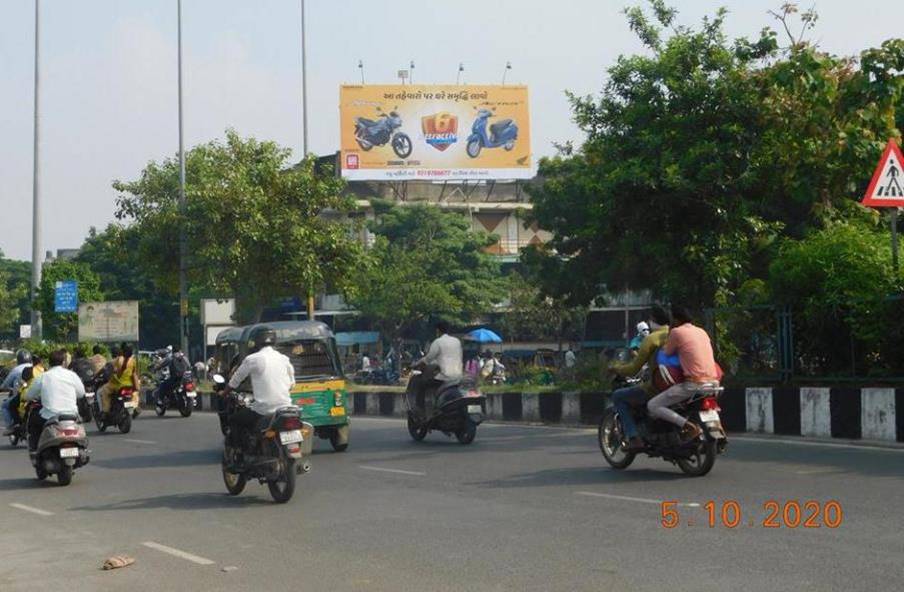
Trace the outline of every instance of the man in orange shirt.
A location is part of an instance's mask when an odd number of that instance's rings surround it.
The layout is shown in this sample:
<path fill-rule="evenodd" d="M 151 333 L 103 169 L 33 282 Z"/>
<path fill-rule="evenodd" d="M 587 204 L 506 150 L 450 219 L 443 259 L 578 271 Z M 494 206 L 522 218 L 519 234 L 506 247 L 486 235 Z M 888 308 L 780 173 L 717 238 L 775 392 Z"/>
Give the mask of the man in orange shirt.
<path fill-rule="evenodd" d="M 690 439 L 695 439 L 701 435 L 702 431 L 700 427 L 669 408 L 674 405 L 691 397 L 702 388 L 709 385 L 718 385 L 719 377 L 710 339 L 706 331 L 692 324 L 688 311 L 683 306 L 673 305 L 671 310 L 672 320 L 672 327 L 663 350 L 666 355 L 678 354 L 684 376 L 684 382 L 674 385 L 648 401 L 647 405 L 650 416 L 676 424 L 682 428 L 682 435 Z"/>

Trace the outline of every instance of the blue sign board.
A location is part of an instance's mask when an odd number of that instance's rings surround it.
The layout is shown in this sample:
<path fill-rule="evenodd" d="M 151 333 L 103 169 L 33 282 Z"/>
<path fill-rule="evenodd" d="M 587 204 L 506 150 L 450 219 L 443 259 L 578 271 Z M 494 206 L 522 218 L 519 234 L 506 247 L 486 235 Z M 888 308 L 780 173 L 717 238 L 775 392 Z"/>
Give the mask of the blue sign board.
<path fill-rule="evenodd" d="M 77 312 L 78 308 L 78 288 L 77 281 L 73 280 L 57 281 L 55 287 L 54 311 L 58 313 L 70 313 Z"/>

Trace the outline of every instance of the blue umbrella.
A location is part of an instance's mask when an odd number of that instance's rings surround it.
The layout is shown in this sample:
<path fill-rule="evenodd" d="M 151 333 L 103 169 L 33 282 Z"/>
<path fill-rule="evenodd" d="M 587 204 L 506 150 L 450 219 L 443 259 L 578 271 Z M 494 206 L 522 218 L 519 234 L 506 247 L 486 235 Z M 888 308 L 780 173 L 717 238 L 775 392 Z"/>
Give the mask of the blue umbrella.
<path fill-rule="evenodd" d="M 502 339 L 499 335 L 489 329 L 480 328 L 469 332 L 466 336 L 466 340 L 473 341 L 480 343 L 501 343 Z"/>

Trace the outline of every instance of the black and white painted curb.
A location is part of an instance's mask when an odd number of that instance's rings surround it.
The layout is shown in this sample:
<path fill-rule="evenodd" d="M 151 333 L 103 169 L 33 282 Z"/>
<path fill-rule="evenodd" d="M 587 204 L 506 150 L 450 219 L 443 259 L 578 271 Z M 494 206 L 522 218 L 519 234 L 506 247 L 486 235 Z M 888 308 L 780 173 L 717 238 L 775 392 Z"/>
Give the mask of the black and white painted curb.
<path fill-rule="evenodd" d="M 727 388 L 720 401 L 723 423 L 728 431 L 776 434 L 821 438 L 860 439 L 878 441 L 904 442 L 904 388 L 854 388 L 790 387 Z M 561 392 L 539 393 L 492 393 L 487 395 L 487 414 L 490 420 L 569 425 L 597 425 L 608 404 L 606 395 L 595 393 Z M 357 415 L 404 417 L 405 409 L 401 394 L 392 392 L 355 392 L 350 394 L 349 413 Z"/>
<path fill-rule="evenodd" d="M 860 439 L 876 441 L 904 442 L 904 388 L 804 387 L 768 387 L 727 388 L 720 400 L 723 422 L 728 432 L 749 432 L 821 438 Z M 558 392 L 540 394 L 514 392 L 510 393 L 491 393 L 487 395 L 487 414 L 490 420 L 560 425 L 597 425 L 608 404 L 606 395 L 598 393 Z M 393 392 L 353 392 L 349 394 L 348 411 L 350 415 L 405 417 L 405 406 L 402 393 Z M 217 395 L 199 392 L 196 410 L 210 411 L 217 409 Z M 150 390 L 144 392 L 144 405 L 153 409 Z"/>

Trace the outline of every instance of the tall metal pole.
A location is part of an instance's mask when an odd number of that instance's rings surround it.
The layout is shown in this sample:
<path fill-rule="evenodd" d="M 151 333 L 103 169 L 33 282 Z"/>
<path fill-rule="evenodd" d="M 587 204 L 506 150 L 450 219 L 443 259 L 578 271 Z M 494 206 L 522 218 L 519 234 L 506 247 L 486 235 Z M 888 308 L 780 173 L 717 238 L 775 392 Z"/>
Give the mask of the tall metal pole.
<path fill-rule="evenodd" d="M 41 236 L 40 183 L 39 116 L 40 112 L 39 105 L 39 49 L 40 45 L 39 31 L 40 0 L 35 0 L 35 41 L 34 64 L 34 120 L 33 129 L 34 133 L 33 144 L 33 216 L 32 257 L 31 316 L 32 338 L 39 341 L 42 339 L 42 325 L 41 312 L 35 308 L 35 304 L 41 279 L 41 251 L 42 243 Z"/>
<path fill-rule="evenodd" d="M 307 159 L 308 153 L 308 140 L 307 93 L 306 74 L 307 70 L 306 63 L 306 38 L 305 15 L 305 0 L 300 0 L 301 8 L 301 54 L 302 76 L 302 113 L 303 135 L 303 157 Z M 314 320 L 315 316 L 315 298 L 313 286 L 309 286 L 307 296 L 306 303 L 307 315 L 309 320 Z"/>
<path fill-rule="evenodd" d="M 184 216 L 186 205 L 186 196 L 185 192 L 186 176 L 184 145 L 183 116 L 183 78 L 182 55 L 182 0 L 177 0 L 177 9 L 178 13 L 177 24 L 178 48 L 178 125 L 179 147 L 179 203 L 180 211 Z M 179 240 L 179 279 L 180 301 L 180 343 L 183 352 L 188 356 L 188 299 L 186 273 L 186 246 L 184 220 L 181 224 Z"/>
<path fill-rule="evenodd" d="M 898 208 L 891 208 L 891 228 L 892 250 L 892 261 L 895 278 L 897 278 L 899 271 L 899 251 L 897 227 L 898 223 Z"/>

